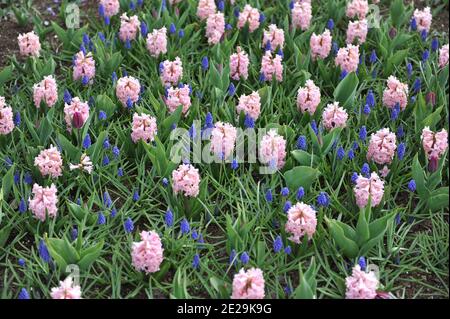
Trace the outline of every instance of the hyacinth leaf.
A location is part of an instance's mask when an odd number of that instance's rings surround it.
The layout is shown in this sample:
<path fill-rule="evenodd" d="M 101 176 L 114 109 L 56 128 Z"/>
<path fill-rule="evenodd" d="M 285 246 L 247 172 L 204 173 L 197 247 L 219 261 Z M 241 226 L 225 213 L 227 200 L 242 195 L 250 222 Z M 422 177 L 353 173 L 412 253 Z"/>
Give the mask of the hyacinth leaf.
<path fill-rule="evenodd" d="M 316 289 L 317 283 L 315 278 L 316 276 L 316 265 L 313 257 L 309 266 L 306 272 L 303 272 L 299 264 L 300 280 L 299 286 L 295 289 L 294 294 L 294 299 L 316 299 Z"/>
<path fill-rule="evenodd" d="M 441 69 L 438 75 L 438 79 L 439 87 L 445 88 L 448 81 L 449 73 L 449 66 L 448 64 L 443 68 Z M 1 85 L 1 81 L 0 79 L 0 83 Z"/>
<path fill-rule="evenodd" d="M 264 241 L 258 241 L 257 246 L 257 262 L 258 266 L 262 267 L 264 264 L 265 259 L 266 261 L 266 245 Z"/>
<path fill-rule="evenodd" d="M 293 150 L 295 151 L 291 151 L 292 156 L 294 157 L 301 166 L 310 166 L 312 167 L 317 165 L 319 161 L 318 157 L 313 154 L 309 154 L 308 152 L 301 150 Z"/>
<path fill-rule="evenodd" d="M 319 139 L 314 131 L 311 126 L 312 125 L 308 125 L 309 136 L 310 136 L 313 146 L 313 150 L 319 155 L 321 155 L 321 150 L 322 148 L 320 146 Z"/>
<path fill-rule="evenodd" d="M 228 298 L 230 294 L 230 292 L 228 291 L 226 282 L 216 277 L 211 277 L 210 280 L 211 285 L 216 292 L 218 293 L 218 297 L 221 298 Z"/>
<path fill-rule="evenodd" d="M 361 246 L 360 250 L 359 255 L 364 255 L 368 253 L 370 249 L 379 243 L 382 239 L 388 227 L 388 225 L 393 219 L 396 213 L 395 211 L 394 211 L 376 220 L 369 225 L 370 239 L 365 243 Z"/>
<path fill-rule="evenodd" d="M 53 132 L 52 121 L 53 114 L 55 109 L 51 109 L 48 113 L 47 115 L 40 124 L 39 129 L 39 137 L 41 144 L 42 145 L 46 145 L 48 139 Z"/>
<path fill-rule="evenodd" d="M 172 292 L 171 297 L 177 299 L 184 299 L 189 298 L 189 295 L 187 291 L 187 280 L 186 269 L 181 267 L 179 267 L 176 272 L 174 277 L 173 284 L 173 288 Z"/>
<path fill-rule="evenodd" d="M 153 278 L 154 277 L 156 281 L 160 282 L 162 280 L 169 270 L 171 266 L 171 264 L 169 261 L 165 260 L 164 260 L 161 265 L 159 271 L 153 274 Z"/>
<path fill-rule="evenodd" d="M 0 71 L 0 86 L 4 86 L 2 85 L 7 82 L 12 78 L 13 70 L 13 66 L 8 66 L 4 68 Z"/>
<path fill-rule="evenodd" d="M 360 209 L 358 221 L 356 226 L 356 230 L 357 244 L 360 246 L 368 240 L 370 239 L 370 234 L 368 221 L 366 218 L 366 209 L 370 209 L 370 199 L 367 204 L 367 208 L 362 208 Z"/>
<path fill-rule="evenodd" d="M 317 169 L 307 166 L 297 166 L 290 170 L 285 172 L 284 176 L 287 186 L 291 189 L 297 189 L 301 186 L 307 191 L 316 180 L 320 173 Z"/>
<path fill-rule="evenodd" d="M 101 94 L 97 96 L 95 104 L 96 104 L 96 109 L 100 110 L 105 112 L 108 118 L 110 117 L 116 112 L 117 108 L 116 104 L 106 95 L 105 94 Z"/>
<path fill-rule="evenodd" d="M 388 58 L 385 71 L 387 75 L 388 74 L 391 74 L 393 70 L 394 66 L 396 66 L 402 64 L 407 57 L 409 53 L 409 50 L 407 49 L 403 49 L 405 50 L 400 50 L 395 52 L 393 55 Z"/>
<path fill-rule="evenodd" d="M 52 21 L 51 23 L 54 31 L 56 34 L 59 40 L 63 43 L 64 47 L 68 47 L 70 43 L 70 41 L 68 37 L 67 32 L 56 23 Z"/>
<path fill-rule="evenodd" d="M 422 127 L 426 127 L 426 126 L 430 127 L 430 129 L 434 130 L 441 119 L 442 118 L 440 114 L 442 112 L 443 108 L 443 106 L 440 106 L 431 114 L 426 117 L 423 121 Z"/>
<path fill-rule="evenodd" d="M 59 133 L 57 135 L 57 140 L 63 151 L 67 153 L 71 161 L 75 162 L 79 160 L 81 155 L 81 150 L 75 146 L 63 135 Z"/>
<path fill-rule="evenodd" d="M 80 255 L 80 259 L 77 263 L 81 270 L 87 270 L 92 263 L 98 259 L 101 254 L 104 244 L 104 240 L 99 241 L 97 244 L 86 249 L 82 251 Z"/>
<path fill-rule="evenodd" d="M 350 226 L 338 220 L 334 220 L 334 221 L 343 231 L 345 236 L 355 242 L 357 237 L 356 230 L 354 229 Z"/>
<path fill-rule="evenodd" d="M 430 197 L 428 200 L 428 206 L 430 210 L 434 212 L 444 208 L 447 208 L 449 205 L 449 187 L 442 187 L 430 193 Z"/>
<path fill-rule="evenodd" d="M 421 92 L 417 95 L 416 102 L 414 109 L 415 127 L 416 132 L 418 132 L 424 127 L 423 124 L 424 119 L 426 118 L 429 112 L 429 108 L 426 107 L 426 103 L 425 98 L 424 98 L 422 93 Z"/>
<path fill-rule="evenodd" d="M 343 229 L 333 220 L 331 220 L 326 217 L 325 216 L 325 220 L 330 230 L 330 233 L 333 238 L 338 246 L 338 247 L 343 253 L 343 254 L 349 258 L 355 258 L 358 254 L 358 247 L 356 243 L 352 240 L 345 236 Z"/>
<path fill-rule="evenodd" d="M 51 257 L 55 260 L 57 265 L 59 266 L 61 271 L 64 271 L 69 263 L 68 261 L 68 257 L 64 255 L 64 241 L 60 239 L 54 238 L 47 238 L 46 240 L 46 244 L 50 253 Z"/>
<path fill-rule="evenodd" d="M 403 0 L 395 0 L 391 3 L 390 10 L 390 15 L 392 22 L 395 27 L 400 27 L 404 19 L 405 8 L 403 2 Z"/>
<path fill-rule="evenodd" d="M 333 95 L 335 100 L 339 102 L 340 106 L 348 110 L 353 107 L 353 103 L 355 96 L 358 84 L 359 84 L 359 80 L 357 76 L 354 72 L 351 72 L 341 81 L 335 89 Z"/>
<path fill-rule="evenodd" d="M 103 148 L 103 143 L 105 139 L 107 136 L 107 131 L 102 131 L 99 135 L 95 144 L 90 147 L 88 151 L 88 153 L 92 162 L 94 165 L 97 164 L 100 158 L 101 152 Z"/>
<path fill-rule="evenodd" d="M 181 119 L 182 111 L 183 108 L 182 105 L 178 106 L 176 110 L 166 118 L 164 120 L 161 124 L 162 136 L 161 140 L 165 140 L 171 129 L 174 124 L 178 124 L 179 120 Z"/>
<path fill-rule="evenodd" d="M 426 200 L 429 196 L 429 191 L 426 186 L 425 176 L 424 171 L 418 159 L 418 154 L 416 154 L 413 160 L 412 169 L 412 176 L 416 183 L 416 188 L 418 193 L 421 200 Z"/>
<path fill-rule="evenodd" d="M 7 198 L 10 191 L 14 184 L 14 180 L 15 164 L 13 164 L 9 169 L 2 179 L 2 191 L 4 198 Z"/>
<path fill-rule="evenodd" d="M 2 229 L 0 229 L 0 248 L 3 248 L 7 241 L 11 232 L 12 228 L 12 226 L 2 226 Z"/>
<path fill-rule="evenodd" d="M 336 128 L 324 136 L 323 137 L 323 143 L 322 148 L 321 155 L 324 156 L 331 150 L 334 143 L 339 137 L 340 134 L 342 130 L 342 128 Z"/>

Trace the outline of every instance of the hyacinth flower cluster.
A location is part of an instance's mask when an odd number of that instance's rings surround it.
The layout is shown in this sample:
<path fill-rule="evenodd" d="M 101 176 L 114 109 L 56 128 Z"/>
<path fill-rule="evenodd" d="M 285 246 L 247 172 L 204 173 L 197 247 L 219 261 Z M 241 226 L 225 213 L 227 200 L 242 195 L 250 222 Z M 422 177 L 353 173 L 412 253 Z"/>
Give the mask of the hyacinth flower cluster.
<path fill-rule="evenodd" d="M 27 282 L 14 280 L 7 294 L 21 299 L 40 298 L 66 299 L 150 296 L 250 299 L 277 298 L 327 298 L 368 299 L 402 297 L 403 281 L 418 265 L 410 257 L 413 249 L 399 241 L 391 252 L 383 243 L 399 237 L 413 243 L 417 236 L 408 230 L 425 221 L 438 224 L 448 209 L 447 153 L 448 149 L 448 42 L 434 28 L 436 7 L 408 10 L 396 0 L 378 22 L 372 19 L 373 0 L 271 2 L 210 0 L 187 1 L 97 0 L 98 13 L 87 18 L 101 20 L 70 31 L 57 20 L 49 27 L 57 34 L 51 41 L 40 25 L 16 38 L 18 56 L 0 60 L 0 208 L 8 225 L 0 233 L 7 238 L 8 267 L 29 274 Z M 56 272 L 78 256 L 82 280 Z M 127 290 L 123 281 L 114 282 L 114 290 L 104 287 L 117 273 L 126 274 Z M 441 274 L 441 265 L 432 265 L 430 272 Z M 380 267 L 377 273 L 365 258 Z M 29 235 L 37 242 L 22 242 Z M 17 232 L 17 245 L 9 244 Z M 79 249 L 89 251 L 86 260 Z M 433 227 L 427 239 L 440 227 Z M 441 296 L 445 289 L 435 289 Z"/>

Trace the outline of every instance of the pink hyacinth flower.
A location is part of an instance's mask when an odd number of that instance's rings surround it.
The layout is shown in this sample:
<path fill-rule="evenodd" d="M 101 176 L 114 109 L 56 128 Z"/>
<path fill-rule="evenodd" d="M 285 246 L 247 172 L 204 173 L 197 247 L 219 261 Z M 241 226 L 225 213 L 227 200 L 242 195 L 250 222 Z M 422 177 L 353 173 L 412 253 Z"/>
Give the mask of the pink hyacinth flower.
<path fill-rule="evenodd" d="M 378 164 L 382 165 L 386 164 L 390 164 L 395 155 L 396 145 L 396 137 L 394 133 L 390 132 L 389 128 L 384 128 L 371 135 L 370 142 L 367 153 L 367 160 L 372 160 Z"/>
<path fill-rule="evenodd" d="M 270 24 L 267 30 L 264 30 L 262 45 L 262 47 L 265 47 L 270 42 L 270 46 L 273 51 L 277 49 L 278 48 L 282 49 L 284 46 L 285 37 L 284 36 L 284 31 L 276 26 L 275 24 Z"/>
<path fill-rule="evenodd" d="M 345 127 L 348 117 L 348 115 L 345 109 L 339 106 L 339 102 L 335 102 L 327 105 L 327 106 L 324 110 L 322 115 L 323 125 L 327 130 L 331 130 L 337 127 Z"/>
<path fill-rule="evenodd" d="M 139 96 L 141 91 L 141 87 L 139 82 L 136 78 L 129 76 L 120 78 L 117 82 L 116 89 L 116 95 L 119 100 L 124 107 L 126 107 L 128 102 L 135 103 L 139 100 Z"/>
<path fill-rule="evenodd" d="M 40 108 L 42 100 L 48 107 L 53 107 L 56 103 L 58 98 L 58 94 L 56 81 L 52 75 L 48 76 L 45 76 L 43 80 L 39 83 L 35 84 L 33 87 L 33 98 L 36 108 Z"/>
<path fill-rule="evenodd" d="M 100 5 L 103 5 L 105 17 L 111 17 L 119 13 L 120 7 L 120 5 L 119 0 L 100 0 Z"/>
<path fill-rule="evenodd" d="M 201 19 L 199 20 L 204 20 L 208 18 L 211 15 L 215 14 L 217 9 L 216 5 L 214 0 L 199 0 L 197 8 L 197 16 Z"/>
<path fill-rule="evenodd" d="M 321 97 L 320 89 L 316 86 L 312 80 L 307 80 L 304 87 L 299 87 L 297 94 L 297 105 L 298 109 L 302 112 L 307 112 L 312 115 L 315 113 L 317 107 L 320 103 Z"/>
<path fill-rule="evenodd" d="M 335 64 L 340 67 L 342 71 L 344 71 L 348 73 L 357 71 L 359 62 L 359 46 L 350 44 L 346 44 L 348 45 L 339 49 L 335 59 Z"/>
<path fill-rule="evenodd" d="M 120 40 L 124 42 L 129 41 L 135 40 L 135 39 L 139 32 L 140 27 L 140 23 L 138 18 L 136 15 L 129 17 L 128 17 L 126 13 L 123 13 L 120 18 L 121 19 L 121 23 L 119 32 L 119 36 Z"/>
<path fill-rule="evenodd" d="M 364 20 L 354 21 L 350 21 L 348 25 L 346 43 L 352 43 L 356 40 L 358 44 L 362 44 L 366 41 L 366 37 L 368 32 L 368 24 L 366 19 L 362 19 Z"/>
<path fill-rule="evenodd" d="M 139 271 L 143 271 L 147 274 L 157 272 L 160 268 L 160 266 L 164 258 L 163 255 L 163 250 L 161 240 L 158 234 L 154 231 L 142 231 L 140 234 L 141 241 L 137 242 L 133 242 L 131 255 L 132 257 L 132 265 Z"/>
<path fill-rule="evenodd" d="M 249 28 L 249 32 L 251 33 L 257 29 L 259 27 L 260 23 L 260 15 L 259 11 L 248 4 L 246 4 L 242 12 L 240 12 L 237 25 L 238 29 L 242 29 L 247 23 Z"/>
<path fill-rule="evenodd" d="M 39 41 L 39 36 L 36 35 L 34 31 L 24 34 L 20 34 L 18 37 L 18 43 L 20 51 L 21 56 L 30 56 L 39 57 L 41 48 L 40 39 Z"/>
<path fill-rule="evenodd" d="M 295 2 L 292 11 L 292 23 L 294 28 L 299 28 L 304 31 L 308 29 L 310 25 L 312 17 L 312 11 L 311 4 L 307 2 Z"/>
<path fill-rule="evenodd" d="M 232 155 L 234 150 L 235 145 L 237 136 L 237 129 L 230 124 L 229 123 L 217 122 L 211 132 L 211 145 L 210 143 L 211 152 L 213 153 L 221 159 L 226 159 Z"/>
<path fill-rule="evenodd" d="M 352 1 L 348 3 L 346 10 L 346 14 L 348 18 L 354 18 L 355 16 L 360 20 L 364 20 L 369 10 L 368 0 L 352 0 Z"/>
<path fill-rule="evenodd" d="M 317 35 L 313 33 L 310 40 L 311 56 L 313 60 L 317 58 L 324 59 L 328 56 L 331 50 L 332 46 L 332 37 L 330 32 L 327 28 L 322 34 Z"/>
<path fill-rule="evenodd" d="M 231 299 L 263 299 L 265 296 L 264 288 L 265 282 L 262 271 L 258 268 L 251 268 L 246 271 L 244 269 L 240 269 L 239 273 L 235 274 L 233 279 Z"/>
<path fill-rule="evenodd" d="M 288 219 L 285 225 L 286 232 L 290 234 L 289 240 L 290 240 L 296 243 L 300 243 L 302 238 L 306 234 L 310 240 L 314 234 L 316 230 L 317 223 L 316 212 L 311 206 L 300 202 L 291 207 L 288 211 L 287 214 Z"/>
<path fill-rule="evenodd" d="M 259 147 L 259 151 L 260 159 L 261 163 L 268 164 L 274 168 L 280 169 L 284 166 L 285 162 L 286 152 L 286 140 L 280 135 L 279 135 L 275 129 L 271 129 L 261 140 Z"/>
<path fill-rule="evenodd" d="M 383 92 L 383 104 L 389 108 L 394 108 L 398 102 L 399 106 L 400 104 L 400 109 L 403 110 L 406 108 L 408 101 L 408 85 L 401 82 L 394 76 L 389 76 L 387 82 L 387 86 Z"/>
<path fill-rule="evenodd" d="M 188 197 L 197 197 L 199 193 L 200 175 L 197 169 L 193 166 L 189 164 L 181 164 L 177 170 L 172 171 L 172 188 L 175 194 L 182 193 Z"/>
<path fill-rule="evenodd" d="M 74 285 L 72 277 L 68 276 L 64 281 L 60 281 L 60 285 L 61 286 L 52 288 L 50 294 L 52 299 L 82 299 L 81 296 L 81 287 L 77 285 Z"/>
<path fill-rule="evenodd" d="M 361 266 L 357 265 L 352 269 L 352 275 L 345 280 L 346 284 L 346 299 L 374 299 L 377 295 L 377 288 L 379 283 L 373 271 L 367 273 L 361 270 Z"/>
<path fill-rule="evenodd" d="M 415 10 L 413 14 L 413 18 L 415 19 L 417 25 L 417 29 L 420 33 L 421 32 L 425 30 L 428 33 L 430 30 L 431 25 L 432 21 L 432 16 L 431 12 L 430 7 L 426 7 L 422 10 L 416 9 Z"/>
<path fill-rule="evenodd" d="M 76 116 L 78 116 L 78 120 L 81 122 L 76 125 L 76 128 L 79 128 L 84 125 L 89 117 L 89 107 L 88 103 L 82 101 L 77 97 L 72 98 L 70 105 L 66 103 L 64 109 L 66 126 L 68 131 L 71 132 L 72 128 L 72 124 L 73 124 Z"/>
<path fill-rule="evenodd" d="M 442 68 L 449 64 L 449 44 L 445 44 L 439 51 L 439 67 Z"/>
<path fill-rule="evenodd" d="M 280 83 L 283 79 L 283 70 L 282 59 L 281 55 L 277 54 L 276 53 L 274 58 L 272 54 L 270 51 L 266 51 L 263 57 L 262 58 L 261 68 L 260 73 L 265 77 L 263 78 L 267 81 L 271 81 L 273 77 Z"/>
<path fill-rule="evenodd" d="M 213 45 L 219 43 L 225 31 L 225 21 L 223 13 L 219 12 L 219 13 L 212 14 L 208 16 L 206 24 L 206 36 L 208 39 L 208 44 Z"/>
<path fill-rule="evenodd" d="M 33 186 L 32 192 L 34 197 L 29 199 L 29 205 L 30 209 L 37 219 L 43 222 L 45 221 L 47 213 L 50 218 L 55 218 L 57 214 L 57 204 L 58 200 L 56 187 L 53 183 L 48 187 L 42 187 L 35 183 Z"/>
<path fill-rule="evenodd" d="M 62 175 L 62 168 L 63 162 L 60 153 L 57 148 L 52 145 L 49 148 L 41 151 L 34 161 L 34 165 L 37 166 L 43 177 L 44 176 L 49 176 L 53 178 L 56 178 Z"/>
<path fill-rule="evenodd" d="M 156 118 L 155 118 L 143 113 L 139 114 L 134 112 L 133 119 L 132 130 L 131 137 L 133 142 L 136 143 L 140 140 L 142 140 L 145 142 L 150 142 L 154 141 L 155 137 L 157 134 L 157 129 Z"/>
<path fill-rule="evenodd" d="M 372 171 L 370 178 L 359 175 L 356 180 L 356 184 L 354 190 L 357 205 L 361 208 L 365 207 L 368 203 L 370 196 L 371 203 L 371 207 L 377 206 L 381 201 L 384 194 L 384 183 L 376 173 Z"/>
<path fill-rule="evenodd" d="M 13 113 L 12 108 L 7 105 L 3 96 L 0 96 L 0 135 L 6 135 L 10 133 L 11 133 L 14 128 Z"/>
<path fill-rule="evenodd" d="M 183 73 L 182 61 L 181 61 L 179 57 L 176 57 L 174 61 L 165 60 L 162 65 L 160 77 L 162 82 L 165 86 L 172 85 L 177 85 L 180 80 L 181 80 Z"/>
<path fill-rule="evenodd" d="M 76 81 L 85 77 L 92 83 L 92 80 L 95 76 L 96 69 L 95 64 L 95 59 L 94 61 L 91 51 L 85 55 L 81 50 L 75 56 L 73 68 L 73 79 Z"/>
<path fill-rule="evenodd" d="M 182 108 L 182 113 L 185 114 L 187 113 L 191 105 L 190 91 L 189 86 L 185 84 L 181 88 L 179 87 L 174 88 L 170 87 L 167 91 L 167 97 L 165 101 L 170 113 L 173 113 L 181 104 Z"/>
<path fill-rule="evenodd" d="M 157 57 L 161 54 L 163 54 L 167 53 L 167 28 L 163 27 L 159 29 L 154 29 L 152 32 L 147 35 L 147 41 L 146 39 L 147 47 L 147 48 L 151 56 L 156 57 Z"/>
<path fill-rule="evenodd" d="M 237 112 L 239 113 L 243 111 L 243 112 L 254 120 L 255 120 L 259 117 L 260 113 L 261 104 L 260 100 L 260 96 L 258 92 L 254 90 L 250 95 L 246 95 L 244 94 L 239 97 L 239 102 L 236 108 Z"/>
<path fill-rule="evenodd" d="M 433 158 L 439 158 L 443 155 L 447 149 L 448 145 L 448 132 L 444 129 L 438 132 L 432 132 L 428 126 L 422 130 L 421 139 L 423 148 L 429 160 Z"/>
<path fill-rule="evenodd" d="M 245 80 L 248 78 L 248 72 L 249 58 L 247 53 L 238 46 L 236 50 L 236 53 L 233 53 L 230 57 L 230 76 L 232 79 L 237 81 L 241 78 Z"/>

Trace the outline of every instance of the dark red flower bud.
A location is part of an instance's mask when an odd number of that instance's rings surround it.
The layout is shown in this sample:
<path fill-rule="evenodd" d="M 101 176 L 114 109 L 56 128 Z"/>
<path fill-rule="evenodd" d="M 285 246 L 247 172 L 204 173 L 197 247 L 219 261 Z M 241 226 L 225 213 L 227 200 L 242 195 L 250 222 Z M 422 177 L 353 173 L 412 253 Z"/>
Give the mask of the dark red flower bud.
<path fill-rule="evenodd" d="M 436 94 L 433 92 L 429 92 L 426 96 L 426 102 L 432 106 L 435 106 L 436 102 Z"/>
<path fill-rule="evenodd" d="M 396 37 L 397 33 L 397 32 L 396 28 L 392 27 L 389 31 L 389 37 L 392 39 Z"/>
<path fill-rule="evenodd" d="M 82 114 L 79 112 L 75 112 L 72 119 L 72 125 L 73 127 L 78 129 L 82 127 L 84 123 L 83 121 Z"/>
<path fill-rule="evenodd" d="M 432 156 L 429 161 L 428 166 L 428 168 L 430 172 L 434 172 L 436 171 L 438 167 L 438 163 L 439 161 L 438 157 L 434 156 Z"/>

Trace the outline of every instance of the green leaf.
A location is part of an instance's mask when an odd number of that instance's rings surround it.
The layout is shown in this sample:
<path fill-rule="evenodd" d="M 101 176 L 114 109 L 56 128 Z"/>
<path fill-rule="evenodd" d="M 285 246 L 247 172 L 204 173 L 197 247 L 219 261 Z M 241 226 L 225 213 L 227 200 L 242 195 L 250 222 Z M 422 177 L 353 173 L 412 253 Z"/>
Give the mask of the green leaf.
<path fill-rule="evenodd" d="M 288 187 L 291 189 L 297 189 L 301 186 L 307 191 L 310 187 L 316 180 L 320 173 L 318 170 L 311 167 L 305 166 L 298 166 L 284 173 L 284 177 Z"/>
<path fill-rule="evenodd" d="M 9 81 L 12 77 L 13 70 L 13 66 L 8 66 L 4 68 L 0 71 L 0 86 L 3 86 L 3 84 Z"/>
<path fill-rule="evenodd" d="M 390 10 L 390 15 L 393 25 L 398 28 L 401 24 L 403 20 L 403 16 L 405 11 L 403 0 L 395 0 L 391 3 Z"/>
<path fill-rule="evenodd" d="M 165 118 L 161 124 L 161 128 L 163 141 L 164 140 L 166 136 L 167 136 L 171 129 L 173 124 L 177 124 L 181 118 L 183 106 L 181 105 L 179 106 L 178 106 L 176 110 L 166 118 Z"/>
<path fill-rule="evenodd" d="M 418 159 L 418 154 L 416 154 L 413 160 L 412 169 L 412 176 L 416 183 L 416 188 L 419 195 L 420 199 L 425 201 L 428 199 L 429 195 L 429 191 L 426 186 L 425 177 L 424 171 Z"/>
<path fill-rule="evenodd" d="M 103 248 L 104 242 L 104 240 L 99 241 L 95 246 L 92 246 L 86 249 L 81 252 L 80 257 L 81 258 L 78 263 L 78 266 L 83 270 L 87 270 L 92 263 L 100 257 Z"/>
<path fill-rule="evenodd" d="M 339 102 L 342 107 L 349 109 L 353 106 L 353 102 L 355 97 L 356 90 L 359 83 L 359 80 L 357 76 L 354 72 L 351 72 L 341 81 L 335 89 L 333 95 L 335 100 Z"/>
<path fill-rule="evenodd" d="M 57 137 L 63 151 L 65 151 L 68 155 L 71 161 L 76 162 L 80 161 L 81 154 L 81 150 L 75 146 L 63 135 L 59 133 L 58 132 Z"/>
<path fill-rule="evenodd" d="M 331 150 L 334 142 L 339 136 L 342 130 L 342 128 L 334 128 L 332 131 L 324 136 L 323 137 L 323 142 L 322 146 L 321 155 L 324 156 Z"/>
<path fill-rule="evenodd" d="M 409 54 L 410 49 L 403 49 L 405 50 L 400 50 L 395 52 L 387 61 L 385 72 L 388 76 L 389 75 L 392 73 L 394 66 L 402 65 L 402 63 Z"/>
<path fill-rule="evenodd" d="M 106 113 L 108 118 L 112 116 L 116 111 L 117 110 L 117 106 L 107 95 L 103 94 L 97 96 L 96 101 L 96 108 L 105 112 Z"/>
<path fill-rule="evenodd" d="M 315 166 L 318 164 L 318 160 L 317 156 L 308 153 L 308 152 L 301 150 L 293 150 L 295 151 L 291 151 L 292 156 L 297 160 L 300 165 L 305 166 Z"/>
<path fill-rule="evenodd" d="M 14 184 L 14 177 L 15 165 L 14 163 L 3 177 L 2 180 L 2 190 L 4 198 L 5 199 L 7 198 L 9 193 L 11 189 Z"/>
<path fill-rule="evenodd" d="M 3 225 L 1 230 L 0 228 L 0 249 L 3 248 L 7 241 L 11 232 L 12 228 L 11 226 L 3 227 Z"/>
<path fill-rule="evenodd" d="M 445 208 L 449 206 L 449 187 L 442 187 L 430 193 L 430 197 L 428 200 L 428 206 L 432 212 L 437 211 L 443 208 Z"/>
<path fill-rule="evenodd" d="M 103 149 L 103 143 L 107 135 L 107 131 L 102 131 L 99 135 L 95 144 L 90 147 L 88 152 L 90 156 L 91 160 L 94 165 L 99 161 L 102 149 Z"/>
<path fill-rule="evenodd" d="M 367 220 L 366 219 L 366 215 L 365 208 L 361 208 L 363 209 L 360 209 L 358 221 L 356 227 L 356 232 L 357 242 L 359 246 L 360 246 L 368 240 L 370 239 L 369 225 Z M 371 207 L 370 206 L 370 200 L 367 206 Z"/>
<path fill-rule="evenodd" d="M 343 229 L 333 220 L 331 220 L 326 217 L 325 216 L 325 220 L 330 230 L 331 235 L 340 249 L 346 257 L 350 258 L 354 258 L 358 256 L 358 245 L 352 240 L 345 236 Z"/>

